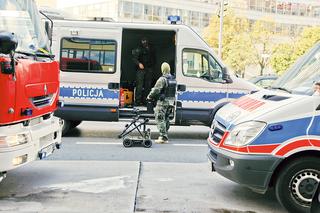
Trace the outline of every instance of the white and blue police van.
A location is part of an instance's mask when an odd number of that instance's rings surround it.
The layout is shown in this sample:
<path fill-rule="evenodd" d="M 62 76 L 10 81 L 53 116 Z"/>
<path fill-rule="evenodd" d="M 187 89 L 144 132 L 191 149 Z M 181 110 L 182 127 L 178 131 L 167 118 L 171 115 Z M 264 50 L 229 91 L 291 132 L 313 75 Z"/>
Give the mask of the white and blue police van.
<path fill-rule="evenodd" d="M 133 113 L 133 105 L 122 105 L 120 92 L 123 87 L 133 92 L 136 75 L 136 68 L 132 59 L 132 50 L 138 47 L 142 37 L 146 37 L 154 50 L 155 58 L 153 85 L 161 75 L 160 65 L 164 62 L 169 62 L 171 70 L 177 81 L 177 88 L 175 104 L 175 109 L 172 115 L 172 124 L 181 125 L 203 124 L 210 126 L 216 111 L 232 100 L 259 89 L 254 85 L 232 74 L 203 39 L 193 30 L 189 27 L 181 24 L 157 24 L 135 23 L 124 23 L 97 21 L 86 21 L 54 20 L 53 52 L 60 61 L 60 77 L 61 81 L 60 94 L 60 99 L 64 102 L 64 106 L 57 111 L 56 115 L 65 120 L 64 133 L 70 128 L 77 126 L 82 120 L 99 121 L 114 121 L 131 117 Z M 153 114 L 146 111 L 144 115 L 152 118 Z"/>
<path fill-rule="evenodd" d="M 302 57 L 282 76 L 273 84 L 270 90 L 265 89 L 250 95 L 244 96 L 226 105 L 216 113 L 208 139 L 209 150 L 208 155 L 212 170 L 233 181 L 246 186 L 260 193 L 264 193 L 270 188 L 274 188 L 279 201 L 289 212 L 300 213 L 309 212 L 310 205 L 320 179 L 320 96 L 312 93 L 315 82 L 320 82 L 320 43 L 318 43 Z"/>

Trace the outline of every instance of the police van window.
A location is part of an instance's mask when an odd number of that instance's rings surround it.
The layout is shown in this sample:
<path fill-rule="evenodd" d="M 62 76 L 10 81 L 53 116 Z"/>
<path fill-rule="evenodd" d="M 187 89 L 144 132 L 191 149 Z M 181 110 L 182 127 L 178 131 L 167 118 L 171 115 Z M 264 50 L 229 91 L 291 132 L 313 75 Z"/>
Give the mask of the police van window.
<path fill-rule="evenodd" d="M 185 49 L 183 52 L 183 72 L 185 76 L 196 78 L 200 78 L 211 82 L 222 82 L 222 68 L 208 52 L 199 50 L 189 49 Z"/>
<path fill-rule="evenodd" d="M 116 59 L 116 42 L 111 40 L 84 39 L 80 38 L 63 38 L 61 41 L 61 49 L 60 68 L 62 71 L 77 72 L 82 72 L 105 73 L 114 73 L 116 68 L 115 69 Z"/>

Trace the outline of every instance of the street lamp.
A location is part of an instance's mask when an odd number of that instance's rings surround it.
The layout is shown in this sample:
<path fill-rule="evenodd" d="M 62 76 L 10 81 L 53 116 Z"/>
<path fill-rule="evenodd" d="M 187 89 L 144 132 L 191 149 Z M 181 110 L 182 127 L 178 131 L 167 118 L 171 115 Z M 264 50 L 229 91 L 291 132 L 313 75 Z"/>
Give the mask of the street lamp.
<path fill-rule="evenodd" d="M 220 5 L 220 10 L 218 14 L 218 17 L 220 17 L 220 23 L 219 40 L 219 45 L 218 54 L 221 59 L 222 56 L 222 47 L 223 31 L 223 24 L 224 10 L 225 12 L 224 6 L 227 6 L 228 4 L 229 3 L 224 1 L 226 0 L 221 0 Z"/>

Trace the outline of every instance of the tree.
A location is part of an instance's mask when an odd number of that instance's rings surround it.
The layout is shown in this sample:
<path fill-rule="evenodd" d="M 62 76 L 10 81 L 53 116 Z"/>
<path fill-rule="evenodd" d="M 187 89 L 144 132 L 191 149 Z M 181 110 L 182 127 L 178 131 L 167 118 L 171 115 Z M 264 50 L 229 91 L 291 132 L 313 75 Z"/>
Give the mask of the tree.
<path fill-rule="evenodd" d="M 271 58 L 271 65 L 272 67 L 278 75 L 284 74 L 282 73 L 286 70 L 287 70 L 290 65 L 295 61 L 295 57 L 293 55 L 294 50 L 294 46 L 292 44 L 288 43 L 283 43 L 285 44 L 280 44 L 275 47 L 273 51 L 273 54 Z"/>
<path fill-rule="evenodd" d="M 271 63 L 272 67 L 278 74 L 282 74 L 285 71 L 301 56 L 317 42 L 320 41 L 320 27 L 309 27 L 304 29 L 299 37 L 292 42 L 290 43 L 286 43 L 277 45 L 274 49 L 274 53 L 271 59 Z"/>
<path fill-rule="evenodd" d="M 252 29 L 250 33 L 251 42 L 253 47 L 254 52 L 253 53 L 253 64 L 256 64 L 260 66 L 260 75 L 263 75 L 264 70 L 268 65 L 270 60 L 269 60 L 272 54 L 273 46 L 273 44 L 272 39 L 273 41 L 275 35 L 274 31 L 275 27 L 275 22 L 270 18 L 267 17 L 257 21 L 253 24 Z"/>
<path fill-rule="evenodd" d="M 242 33 L 242 34 L 235 35 L 234 37 L 226 47 L 225 49 L 225 53 L 227 56 L 226 60 L 225 58 L 226 63 L 230 65 L 234 70 L 237 75 L 244 77 L 246 67 L 252 63 L 252 58 L 254 57 L 253 52 L 253 47 L 251 44 L 250 36 L 246 33 Z"/>
<path fill-rule="evenodd" d="M 252 51 L 252 46 L 250 42 L 250 38 L 248 37 L 249 27 L 249 22 L 246 18 L 238 17 L 234 15 L 233 11 L 229 10 L 227 14 L 224 18 L 223 33 L 223 40 L 222 59 L 226 61 L 228 65 L 229 65 L 234 69 L 236 73 L 243 76 L 245 68 L 252 63 L 252 57 L 254 57 L 250 54 Z M 219 43 L 218 37 L 219 33 L 219 27 L 220 21 L 217 16 L 213 16 L 210 21 L 209 26 L 205 30 L 204 37 L 208 44 L 216 50 L 218 49 Z"/>

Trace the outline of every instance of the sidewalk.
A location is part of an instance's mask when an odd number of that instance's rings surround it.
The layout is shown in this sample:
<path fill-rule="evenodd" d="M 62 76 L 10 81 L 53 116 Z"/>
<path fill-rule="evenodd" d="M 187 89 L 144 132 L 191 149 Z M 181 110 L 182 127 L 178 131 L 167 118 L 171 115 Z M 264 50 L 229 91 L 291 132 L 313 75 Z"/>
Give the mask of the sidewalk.
<path fill-rule="evenodd" d="M 167 212 L 206 213 L 223 212 L 238 213 L 243 212 L 272 213 L 281 213 L 285 212 L 280 206 L 272 193 L 265 195 L 257 194 L 216 174 L 212 174 L 207 167 L 206 163 L 197 164 L 175 163 L 142 163 L 140 168 L 140 162 L 82 161 L 37 161 L 29 165 L 13 171 L 9 173 L 7 178 L 0 185 L 0 212 L 88 212 L 92 213 L 101 212 L 129 213 L 136 212 L 158 213 Z M 138 190 L 136 195 L 137 185 Z"/>

